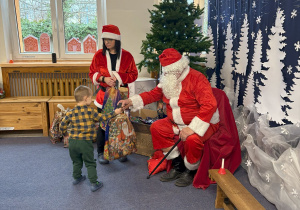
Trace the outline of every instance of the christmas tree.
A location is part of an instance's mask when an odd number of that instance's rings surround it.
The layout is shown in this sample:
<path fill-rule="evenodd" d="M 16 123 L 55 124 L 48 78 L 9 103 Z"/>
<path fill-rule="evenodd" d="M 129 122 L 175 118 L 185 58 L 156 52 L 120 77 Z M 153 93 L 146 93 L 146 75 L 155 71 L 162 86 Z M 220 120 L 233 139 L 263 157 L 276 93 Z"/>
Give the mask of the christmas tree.
<path fill-rule="evenodd" d="M 151 32 L 146 34 L 146 40 L 142 41 L 141 52 L 144 56 L 144 58 L 138 65 L 139 70 L 146 66 L 148 72 L 159 72 L 160 66 L 158 57 L 164 49 L 171 48 L 178 50 L 181 54 L 188 55 L 191 67 L 205 74 L 205 68 L 198 63 L 201 62 L 205 62 L 205 58 L 199 56 L 199 53 L 204 51 L 208 52 L 211 45 L 210 40 L 201 33 L 201 26 L 195 25 L 195 20 L 200 19 L 201 14 L 203 14 L 203 9 L 200 10 L 199 6 L 195 7 L 194 3 L 188 4 L 186 0 L 165 0 L 158 5 L 153 6 L 157 9 L 152 10 L 148 10 L 150 14 Z"/>

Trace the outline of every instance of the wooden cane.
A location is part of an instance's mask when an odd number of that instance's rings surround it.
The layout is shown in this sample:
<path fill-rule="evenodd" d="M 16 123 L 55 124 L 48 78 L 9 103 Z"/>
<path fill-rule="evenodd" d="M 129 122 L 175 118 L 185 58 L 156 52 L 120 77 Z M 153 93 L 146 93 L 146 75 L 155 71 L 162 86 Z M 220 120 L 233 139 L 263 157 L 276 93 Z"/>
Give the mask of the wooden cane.
<path fill-rule="evenodd" d="M 181 141 L 180 137 L 179 139 L 168 152 L 163 158 L 157 165 L 153 170 L 147 177 L 147 179 L 150 179 L 150 177 L 159 166 L 166 158 L 172 151 L 179 143 Z"/>

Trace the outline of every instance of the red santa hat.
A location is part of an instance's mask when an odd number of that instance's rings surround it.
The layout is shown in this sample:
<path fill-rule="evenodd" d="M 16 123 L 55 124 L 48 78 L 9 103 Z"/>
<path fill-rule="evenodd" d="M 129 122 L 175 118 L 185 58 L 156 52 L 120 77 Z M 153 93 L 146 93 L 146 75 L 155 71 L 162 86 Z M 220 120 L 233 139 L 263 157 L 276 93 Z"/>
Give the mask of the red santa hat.
<path fill-rule="evenodd" d="M 187 57 L 181 55 L 178 51 L 173 48 L 166 48 L 159 57 L 160 62 L 165 71 L 178 71 L 178 70 L 182 71 L 189 65 L 189 61 Z"/>
<path fill-rule="evenodd" d="M 101 38 L 105 38 L 117 40 L 121 40 L 121 35 L 118 27 L 114 25 L 104 25 L 102 29 L 102 34 Z"/>

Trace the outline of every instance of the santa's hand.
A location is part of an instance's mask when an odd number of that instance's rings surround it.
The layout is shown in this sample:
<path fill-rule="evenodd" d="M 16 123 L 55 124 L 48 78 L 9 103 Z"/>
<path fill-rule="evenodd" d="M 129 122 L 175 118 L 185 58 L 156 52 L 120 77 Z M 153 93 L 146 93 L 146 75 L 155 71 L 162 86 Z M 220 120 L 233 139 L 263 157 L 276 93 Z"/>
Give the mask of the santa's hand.
<path fill-rule="evenodd" d="M 193 130 L 188 127 L 183 128 L 180 132 L 179 137 L 180 137 L 182 141 L 184 141 L 188 138 L 187 137 L 195 133 Z"/>
<path fill-rule="evenodd" d="M 126 100 L 121 100 L 117 103 L 120 104 L 121 103 L 124 110 L 126 109 L 130 109 L 128 108 L 134 104 L 132 103 L 131 99 L 124 99 Z"/>

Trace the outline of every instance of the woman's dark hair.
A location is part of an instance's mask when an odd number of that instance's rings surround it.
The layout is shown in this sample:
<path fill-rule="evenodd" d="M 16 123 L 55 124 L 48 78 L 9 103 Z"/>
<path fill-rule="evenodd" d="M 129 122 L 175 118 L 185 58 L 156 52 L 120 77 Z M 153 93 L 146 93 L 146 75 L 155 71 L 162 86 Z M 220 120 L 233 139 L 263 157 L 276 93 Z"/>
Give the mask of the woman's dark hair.
<path fill-rule="evenodd" d="M 121 44 L 120 40 L 115 40 L 115 45 L 117 57 L 119 59 L 120 58 L 121 48 Z M 103 41 L 103 49 L 102 54 L 105 55 L 106 55 L 106 51 L 108 50 L 105 45 L 104 39 L 102 39 Z"/>

